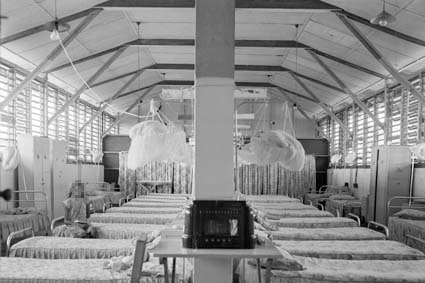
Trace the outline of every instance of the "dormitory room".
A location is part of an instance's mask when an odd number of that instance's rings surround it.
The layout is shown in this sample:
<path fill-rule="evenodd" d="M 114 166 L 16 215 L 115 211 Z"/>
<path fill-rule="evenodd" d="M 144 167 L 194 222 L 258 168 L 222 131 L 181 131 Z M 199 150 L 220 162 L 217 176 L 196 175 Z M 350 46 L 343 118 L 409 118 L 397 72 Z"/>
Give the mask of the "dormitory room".
<path fill-rule="evenodd" d="M 0 0 L 0 283 L 409 283 L 425 283 L 425 0 Z"/>

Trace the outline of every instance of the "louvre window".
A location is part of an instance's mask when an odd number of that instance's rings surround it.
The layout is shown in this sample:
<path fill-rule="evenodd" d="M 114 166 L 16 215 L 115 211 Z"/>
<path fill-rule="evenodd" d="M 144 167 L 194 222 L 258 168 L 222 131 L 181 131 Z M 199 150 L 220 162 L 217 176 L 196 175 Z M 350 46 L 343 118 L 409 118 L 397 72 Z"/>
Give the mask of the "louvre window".
<path fill-rule="evenodd" d="M 53 121 L 49 124 L 46 131 L 46 127 L 47 122 L 61 107 L 69 99 L 71 95 L 47 83 L 45 84 L 35 80 L 20 93 L 16 97 L 5 110 L 4 114 L 0 120 L 0 149 L 16 143 L 16 135 L 26 133 L 36 136 L 47 136 L 53 139 L 66 141 L 68 160 L 72 162 L 79 160 L 85 162 L 93 162 L 92 157 L 92 151 L 102 150 L 102 133 L 106 129 L 113 123 L 115 119 L 107 113 L 103 113 L 96 119 L 79 135 L 78 132 L 80 127 L 93 115 L 97 112 L 97 109 L 91 105 L 81 100 L 71 103 L 67 110 L 62 113 Z M 24 78 L 24 74 L 14 69 L 0 63 L 0 101 L 3 101 L 8 95 Z M 118 128 L 116 125 L 109 133 L 114 134 L 118 133 Z"/>
<path fill-rule="evenodd" d="M 379 119 L 382 124 L 388 123 L 387 145 L 406 145 L 410 146 L 424 141 L 424 116 L 423 109 L 416 97 L 402 86 L 398 86 L 387 90 L 387 93 L 381 92 L 369 98 L 363 102 L 369 110 L 372 113 Z M 385 144 L 385 135 L 384 130 L 374 123 L 371 117 L 365 114 L 358 106 L 354 105 L 347 108 L 335 114 L 348 126 L 353 135 L 353 139 L 348 139 L 346 134 L 341 132 L 340 126 L 328 117 L 326 117 L 319 121 L 319 125 L 330 139 L 330 144 L 331 154 L 341 154 L 344 156 L 350 153 L 355 153 L 357 158 L 355 165 L 362 166 L 366 166 L 370 165 L 371 159 L 371 150 L 373 146 Z M 411 82 L 423 95 L 424 83 L 422 78 L 417 78 Z"/>

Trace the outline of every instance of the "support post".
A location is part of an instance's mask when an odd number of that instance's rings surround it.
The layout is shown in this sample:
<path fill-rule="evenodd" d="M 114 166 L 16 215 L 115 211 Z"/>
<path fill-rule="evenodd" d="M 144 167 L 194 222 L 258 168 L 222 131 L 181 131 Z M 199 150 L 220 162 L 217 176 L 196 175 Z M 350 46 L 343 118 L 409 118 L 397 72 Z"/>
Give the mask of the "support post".
<path fill-rule="evenodd" d="M 144 71 L 142 70 L 140 71 L 139 71 L 135 74 L 110 98 L 106 100 L 96 113 L 92 116 L 90 118 L 79 130 L 80 133 L 98 117 L 102 114 L 107 107 L 109 103 L 116 99 L 119 96 L 123 93 L 123 91 L 129 87 Z"/>
<path fill-rule="evenodd" d="M 317 54 L 312 51 L 308 50 L 307 51 L 316 61 L 335 82 L 343 89 L 345 93 L 351 97 L 352 99 L 380 128 L 384 130 L 384 125 L 368 108 L 357 96 L 357 95 L 352 92 L 338 76 L 321 60 Z"/>
<path fill-rule="evenodd" d="M 419 93 L 419 92 L 409 81 L 409 80 L 403 77 L 386 59 L 374 46 L 371 41 L 368 40 L 355 25 L 350 22 L 345 15 L 340 13 L 335 13 L 341 21 L 353 34 L 371 54 L 396 80 L 408 90 L 418 99 L 419 103 L 424 104 L 425 102 L 425 96 Z"/>
<path fill-rule="evenodd" d="M 341 128 L 352 138 L 352 134 L 348 127 L 334 114 L 332 110 L 331 110 L 322 102 L 296 75 L 291 72 L 289 72 L 289 73 L 296 82 L 312 97 L 316 100 L 319 105 L 330 117 L 333 120 L 340 125 Z"/>
<path fill-rule="evenodd" d="M 155 86 L 156 85 L 153 85 L 147 89 L 144 93 L 137 97 L 137 99 L 124 111 L 126 112 L 130 112 L 133 108 L 139 104 L 139 101 L 149 94 Z M 125 114 L 119 114 L 116 119 L 102 134 L 102 138 L 112 130 L 112 128 L 116 126 L 122 119 L 124 115 Z"/>
<path fill-rule="evenodd" d="M 54 48 L 40 64 L 19 84 L 0 104 L 0 111 L 4 110 L 4 109 L 26 86 L 29 83 L 38 76 L 43 69 L 47 64 L 55 59 L 63 50 L 60 44 L 55 48 Z M 79 25 L 72 30 L 66 38 L 62 42 L 63 46 L 67 46 L 80 34 L 83 29 L 91 23 L 91 21 L 103 10 L 97 10 L 97 9 L 90 12 L 88 16 L 82 20 Z"/>
<path fill-rule="evenodd" d="M 194 121 L 195 129 L 195 160 L 193 197 L 197 200 L 228 200 L 233 198 L 234 191 L 233 139 L 234 93 L 235 85 L 234 81 L 235 23 L 235 0 L 196 0 L 195 10 L 196 14 L 195 78 L 195 117 Z M 199 283 L 233 282 L 232 258 L 203 258 L 194 258 L 194 282 Z"/>
<path fill-rule="evenodd" d="M 90 86 L 109 66 L 128 48 L 124 46 L 124 47 L 121 48 L 104 63 L 87 81 L 86 83 Z M 79 98 L 82 93 L 87 89 L 87 85 L 85 84 L 79 88 L 76 93 L 73 94 L 62 106 L 48 121 L 48 125 L 53 121 L 64 111 L 69 107 L 69 105 Z"/>

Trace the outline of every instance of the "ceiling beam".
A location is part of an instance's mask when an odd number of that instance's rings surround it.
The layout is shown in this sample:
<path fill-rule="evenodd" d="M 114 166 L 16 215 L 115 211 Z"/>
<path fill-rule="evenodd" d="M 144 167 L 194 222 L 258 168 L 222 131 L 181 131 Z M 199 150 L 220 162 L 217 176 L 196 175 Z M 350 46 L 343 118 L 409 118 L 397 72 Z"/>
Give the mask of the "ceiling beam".
<path fill-rule="evenodd" d="M 338 123 L 341 128 L 352 138 L 352 134 L 350 130 L 347 125 L 346 125 L 323 103 L 319 98 L 319 97 L 314 94 L 297 76 L 291 72 L 290 74 L 295 81 L 313 98 L 316 100 L 318 105 L 337 123 Z"/>
<path fill-rule="evenodd" d="M 386 78 L 386 76 L 372 70 L 337 57 L 318 50 L 296 41 L 288 40 L 236 40 L 235 45 L 237 47 L 256 47 L 279 48 L 294 48 L 311 49 L 321 56 L 341 64 L 381 78 Z M 190 39 L 140 39 L 138 40 L 134 40 L 93 54 L 73 61 L 74 65 L 98 58 L 105 55 L 116 51 L 121 47 L 125 45 L 134 46 L 194 46 L 194 40 Z M 70 62 L 52 68 L 44 72 L 46 73 L 54 72 L 71 66 Z"/>
<path fill-rule="evenodd" d="M 377 116 L 373 114 L 365 104 L 358 98 L 356 94 L 352 92 L 338 76 L 319 58 L 317 54 L 311 51 L 309 51 L 310 54 L 315 60 L 325 71 L 342 89 L 344 89 L 345 93 L 352 98 L 353 102 L 359 106 L 363 111 L 367 115 L 373 120 L 375 124 L 381 128 L 383 130 L 385 130 L 384 124 L 379 120 Z"/>
<path fill-rule="evenodd" d="M 241 0 L 236 0 L 235 4 L 235 8 L 260 9 L 277 9 L 300 10 L 304 10 L 312 12 L 316 11 L 318 12 L 334 10 L 339 10 L 340 8 L 323 2 L 318 0 Z M 117 9 L 140 8 L 195 8 L 195 0 L 111 0 L 99 4 L 95 7 L 101 7 L 107 9 Z"/>
<path fill-rule="evenodd" d="M 313 98 L 306 96 L 303 95 L 288 89 L 282 87 L 274 83 L 273 86 L 274 87 L 279 88 L 281 90 L 300 98 L 310 102 L 317 103 L 317 100 Z M 324 105 L 330 108 L 330 106 L 324 103 Z"/>
<path fill-rule="evenodd" d="M 155 86 L 156 84 L 153 85 L 147 88 L 147 90 L 139 96 L 137 98 L 123 113 L 118 114 L 115 121 L 102 133 L 102 137 L 103 137 L 110 132 L 112 128 L 116 126 L 122 119 L 124 117 L 125 113 L 130 112 L 133 108 L 139 104 L 142 99 L 150 93 Z"/>
<path fill-rule="evenodd" d="M 240 71 L 277 72 L 293 72 L 293 71 L 287 68 L 280 66 L 256 65 L 235 65 L 235 70 Z M 194 70 L 194 64 L 155 64 L 144 68 L 150 70 Z M 324 82 L 302 74 L 294 71 L 294 73 L 298 76 L 304 79 L 328 88 L 339 92 L 344 93 L 342 89 Z M 132 75 L 138 71 L 133 71 L 114 77 L 110 78 L 92 85 L 92 87 L 96 87 Z"/>
<path fill-rule="evenodd" d="M 82 93 L 89 87 L 91 87 L 91 84 L 117 59 L 126 49 L 126 47 L 123 47 L 119 50 L 108 59 L 80 88 L 67 100 L 65 102 L 52 116 L 47 122 L 47 125 L 49 125 L 63 112 L 69 107 L 69 105 L 79 98 Z"/>
<path fill-rule="evenodd" d="M 397 81 L 411 92 L 418 100 L 423 106 L 425 103 L 425 96 L 420 93 L 409 81 L 409 80 L 403 77 L 386 59 L 380 52 L 379 50 L 375 48 L 371 41 L 368 40 L 355 25 L 350 22 L 345 15 L 341 14 L 336 14 L 342 22 L 353 34 L 362 44 L 377 61 L 391 74 Z"/>
<path fill-rule="evenodd" d="M 137 40 L 134 40 L 90 55 L 73 61 L 74 65 L 98 58 L 105 55 L 116 51 L 123 46 L 127 45 L 130 46 L 194 46 L 195 43 L 193 39 L 141 39 Z M 309 48 L 309 47 L 301 43 L 291 40 L 235 40 L 235 47 L 255 47 L 278 48 Z M 61 65 L 57 66 L 45 71 L 45 73 L 49 73 L 54 72 L 68 67 L 72 67 L 70 63 L 66 63 Z"/>
<path fill-rule="evenodd" d="M 0 45 L 2 45 L 34 34 L 47 30 L 46 26 L 47 27 L 49 23 L 53 23 L 53 21 L 34 27 L 14 34 L 0 38 Z M 75 13 L 59 19 L 58 21 L 61 22 L 68 22 L 73 21 L 86 16 L 95 10 L 103 10 L 100 8 L 89 8 L 91 9 L 84 10 L 80 12 Z"/>
<path fill-rule="evenodd" d="M 374 76 L 378 77 L 382 79 L 386 79 L 387 76 L 383 74 L 379 73 L 367 68 L 353 63 L 340 58 L 329 54 L 318 50 L 313 48 L 308 48 L 311 50 L 315 52 L 316 54 L 328 59 L 334 61 L 343 65 L 360 71 Z"/>
<path fill-rule="evenodd" d="M 305 100 L 315 103 L 317 103 L 317 100 L 311 98 L 295 92 L 283 88 L 277 85 L 272 83 L 262 82 L 235 82 L 236 86 L 241 87 L 247 87 L 270 88 L 275 88 L 277 87 L 293 95 Z M 163 86 L 185 86 L 189 87 L 194 85 L 194 81 L 178 81 L 164 80 L 159 82 L 154 84 L 154 85 Z M 149 85 L 141 88 L 137 89 L 124 93 L 120 95 L 115 99 L 117 99 L 136 93 L 150 87 L 153 85 Z"/>
<path fill-rule="evenodd" d="M 79 134 L 98 117 L 103 113 L 110 103 L 119 97 L 124 91 L 126 89 L 145 71 L 143 70 L 139 70 L 141 71 L 136 72 L 123 86 L 111 97 L 104 101 L 103 104 L 94 115 L 92 115 L 84 125 L 79 129 Z"/>
<path fill-rule="evenodd" d="M 346 16 L 348 18 L 362 24 L 390 35 L 403 40 L 413 43 L 418 45 L 425 46 L 425 41 L 406 34 L 397 31 L 389 28 L 378 25 L 377 25 L 370 23 L 370 20 L 361 17 L 341 9 L 341 10 L 337 11 L 337 14 Z"/>
<path fill-rule="evenodd" d="M 302 108 L 301 110 L 301 105 L 297 104 L 282 88 L 278 87 L 278 93 L 282 95 L 286 100 L 293 104 L 297 105 L 297 109 L 300 113 L 302 115 L 307 119 L 320 134 L 321 136 L 326 137 L 327 137 L 323 130 L 314 119 L 312 119 Z"/>
<path fill-rule="evenodd" d="M 35 69 L 15 88 L 10 93 L 0 104 L 0 110 L 3 110 L 25 87 L 29 83 L 39 75 L 47 64 L 55 59 L 63 50 L 61 44 L 58 44 Z M 88 14 L 68 35 L 62 42 L 62 45 L 65 47 L 69 45 L 81 32 L 84 28 L 88 26 L 91 22 L 102 10 L 96 9 Z"/>
<path fill-rule="evenodd" d="M 112 48 L 105 50 L 99 52 L 79 59 L 73 60 L 72 65 L 71 63 L 66 63 L 52 68 L 45 71 L 44 72 L 45 74 L 57 71 L 65 68 L 70 67 L 73 65 L 76 65 L 84 62 L 89 61 L 108 54 L 118 51 L 119 49 L 128 44 L 121 44 L 123 45 L 116 46 Z"/>

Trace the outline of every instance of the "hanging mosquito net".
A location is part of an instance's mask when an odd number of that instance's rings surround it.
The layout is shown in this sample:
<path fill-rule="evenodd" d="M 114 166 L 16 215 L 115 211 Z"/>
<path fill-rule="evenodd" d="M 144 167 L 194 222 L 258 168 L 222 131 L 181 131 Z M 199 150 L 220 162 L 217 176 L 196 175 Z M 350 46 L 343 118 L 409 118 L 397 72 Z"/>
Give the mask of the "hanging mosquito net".
<path fill-rule="evenodd" d="M 295 138 L 295 134 L 289 109 L 287 104 L 284 104 L 283 109 L 283 130 L 273 130 L 263 131 L 251 138 L 251 142 L 240 150 L 238 156 L 242 163 L 254 163 L 260 165 L 265 165 L 277 163 L 290 170 L 299 171 L 304 167 L 305 153 L 301 143 Z"/>
<path fill-rule="evenodd" d="M 148 117 L 151 118 L 137 124 L 130 129 L 129 135 L 132 141 L 130 147 L 128 155 L 128 168 L 132 169 L 136 169 L 144 165 L 154 161 L 164 161 L 192 164 L 192 149 L 186 142 L 186 135 L 184 131 L 178 128 L 170 121 L 157 109 L 152 109 L 152 102 Z M 159 120 L 154 120 L 156 118 Z"/>

